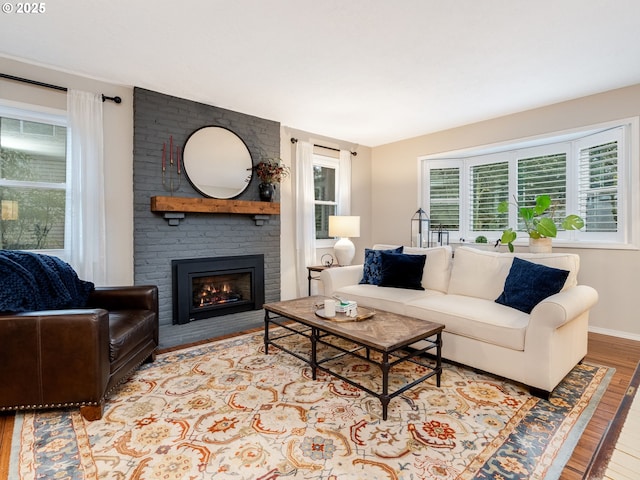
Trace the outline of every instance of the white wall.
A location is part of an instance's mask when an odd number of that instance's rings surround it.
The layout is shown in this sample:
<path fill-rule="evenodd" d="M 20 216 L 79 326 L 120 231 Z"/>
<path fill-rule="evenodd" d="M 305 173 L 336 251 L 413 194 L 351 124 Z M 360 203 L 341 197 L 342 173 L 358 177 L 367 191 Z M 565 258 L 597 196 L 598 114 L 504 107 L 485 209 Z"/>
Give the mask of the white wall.
<path fill-rule="evenodd" d="M 0 57 L 0 72 L 11 75 L 69 88 L 104 94 L 108 96 L 120 96 L 123 102 L 118 105 L 112 102 L 105 102 L 104 107 L 105 178 L 107 245 L 107 284 L 112 285 L 133 284 L 133 183 L 132 179 L 133 151 L 133 88 L 114 85 Z M 66 93 L 54 90 L 0 79 L 0 99 L 66 110 Z"/>
<path fill-rule="evenodd" d="M 458 128 L 417 137 L 373 148 L 372 159 L 372 180 L 371 191 L 376 193 L 372 198 L 372 238 L 375 243 L 407 244 L 410 240 L 410 219 L 418 206 L 419 188 L 417 178 L 417 158 L 426 155 L 525 138 L 640 115 L 640 84 L 630 87 L 574 100 Z M 640 250 L 575 249 L 555 250 L 580 253 L 581 259 L 580 282 L 595 287 L 600 295 L 600 302 L 592 311 L 589 325 L 592 331 L 623 336 L 640 340 L 640 322 L 635 301 L 640 285 Z"/>

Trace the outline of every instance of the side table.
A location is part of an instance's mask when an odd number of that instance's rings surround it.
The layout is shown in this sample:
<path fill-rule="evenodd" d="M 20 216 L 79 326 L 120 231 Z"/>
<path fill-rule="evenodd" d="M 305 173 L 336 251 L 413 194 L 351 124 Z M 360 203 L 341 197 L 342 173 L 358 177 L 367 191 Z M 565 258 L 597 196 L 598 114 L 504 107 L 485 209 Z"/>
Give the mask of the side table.
<path fill-rule="evenodd" d="M 331 268 L 331 266 L 319 265 L 315 266 L 308 266 L 306 267 L 308 271 L 308 295 L 311 296 L 311 284 L 312 280 L 319 280 L 319 276 L 318 275 L 314 276 L 313 277 L 312 272 L 320 273 L 321 272 L 328 268 Z"/>

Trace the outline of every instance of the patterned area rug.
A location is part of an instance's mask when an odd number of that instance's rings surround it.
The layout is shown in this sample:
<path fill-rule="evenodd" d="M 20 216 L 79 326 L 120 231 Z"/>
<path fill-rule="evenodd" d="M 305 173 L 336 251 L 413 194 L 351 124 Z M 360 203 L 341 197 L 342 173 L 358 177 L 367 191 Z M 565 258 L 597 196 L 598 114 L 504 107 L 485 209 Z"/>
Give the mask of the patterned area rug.
<path fill-rule="evenodd" d="M 388 421 L 382 421 L 379 400 L 341 381 L 320 372 L 315 382 L 307 365 L 290 355 L 270 346 L 270 354 L 265 356 L 262 334 L 251 334 L 157 356 L 155 363 L 141 367 L 108 401 L 102 421 L 86 422 L 76 410 L 24 413 L 16 416 L 10 479 L 95 479 L 168 480 L 233 479 L 238 480 L 313 479 L 340 480 L 355 479 L 557 479 L 612 375 L 611 369 L 583 364 L 576 367 L 555 391 L 549 402 L 530 396 L 525 388 L 504 380 L 445 363 L 440 389 L 430 379 L 390 401 Z M 344 370 L 372 388 L 379 382 L 377 368 L 360 359 L 343 360 Z M 403 384 L 423 368 L 411 363 L 393 368 L 392 383 Z"/>

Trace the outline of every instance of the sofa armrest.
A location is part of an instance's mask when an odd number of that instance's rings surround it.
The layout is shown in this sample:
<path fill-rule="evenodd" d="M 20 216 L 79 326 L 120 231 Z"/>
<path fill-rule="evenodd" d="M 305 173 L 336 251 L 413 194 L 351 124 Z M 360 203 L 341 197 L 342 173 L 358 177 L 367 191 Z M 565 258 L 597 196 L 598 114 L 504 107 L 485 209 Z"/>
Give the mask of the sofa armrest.
<path fill-rule="evenodd" d="M 125 286 L 103 287 L 97 287 L 92 291 L 88 300 L 88 307 L 93 308 L 102 308 L 108 310 L 128 310 L 132 309 L 149 310 L 158 313 L 158 290 L 157 286 L 147 285 L 141 286 Z"/>
<path fill-rule="evenodd" d="M 558 293 L 547 298 L 538 304 L 532 311 L 529 323 L 529 328 L 545 326 L 552 329 L 558 328 L 583 314 L 591 309 L 598 302 L 598 293 L 594 288 L 584 285 L 579 285 Z"/>
<path fill-rule="evenodd" d="M 349 265 L 351 266 L 334 267 L 323 270 L 320 275 L 320 280 L 322 281 L 325 295 L 329 296 L 341 288 L 345 286 L 358 284 L 363 275 L 363 265 Z"/>

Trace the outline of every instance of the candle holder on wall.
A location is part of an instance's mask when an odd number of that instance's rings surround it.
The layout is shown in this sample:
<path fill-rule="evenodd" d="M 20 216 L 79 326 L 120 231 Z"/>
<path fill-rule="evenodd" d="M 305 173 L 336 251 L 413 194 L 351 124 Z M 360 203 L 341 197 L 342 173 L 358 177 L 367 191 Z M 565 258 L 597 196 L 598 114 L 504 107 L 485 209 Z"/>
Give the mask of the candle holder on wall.
<path fill-rule="evenodd" d="M 179 189 L 181 185 L 181 162 L 179 148 L 176 144 L 175 151 L 175 158 L 174 154 L 173 136 L 170 136 L 169 149 L 169 160 L 167 166 L 167 161 L 166 142 L 163 142 L 162 157 L 162 184 L 164 189 L 172 194 Z"/>

